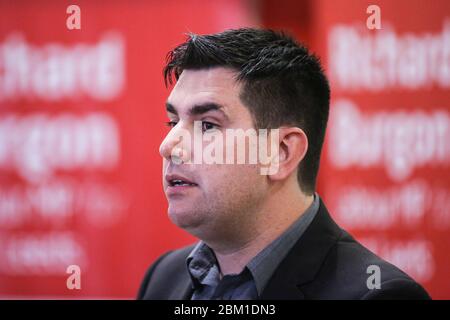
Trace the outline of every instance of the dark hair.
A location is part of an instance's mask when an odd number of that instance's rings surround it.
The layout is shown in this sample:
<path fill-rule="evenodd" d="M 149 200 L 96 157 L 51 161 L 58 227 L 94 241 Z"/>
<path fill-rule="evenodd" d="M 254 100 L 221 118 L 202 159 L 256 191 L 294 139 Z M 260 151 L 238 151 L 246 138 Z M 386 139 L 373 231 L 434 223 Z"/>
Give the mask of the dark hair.
<path fill-rule="evenodd" d="M 285 125 L 290 125 L 302 128 L 308 137 L 309 147 L 305 157 L 301 162 L 298 173 L 298 182 L 304 193 L 309 194 L 315 193 L 316 179 L 319 167 L 321 150 L 324 139 L 329 110 L 330 91 L 328 81 L 317 57 L 309 53 L 307 48 L 284 33 L 267 30 L 244 28 L 214 34 L 202 35 L 189 34 L 187 40 L 168 53 L 164 74 L 166 86 L 173 83 L 173 75 L 177 80 L 184 69 L 205 69 L 213 67 L 228 67 L 234 69 L 237 73 L 237 81 L 242 81 L 243 85 L 240 98 L 244 105 L 248 107 L 253 118 L 256 128 L 275 128 Z"/>

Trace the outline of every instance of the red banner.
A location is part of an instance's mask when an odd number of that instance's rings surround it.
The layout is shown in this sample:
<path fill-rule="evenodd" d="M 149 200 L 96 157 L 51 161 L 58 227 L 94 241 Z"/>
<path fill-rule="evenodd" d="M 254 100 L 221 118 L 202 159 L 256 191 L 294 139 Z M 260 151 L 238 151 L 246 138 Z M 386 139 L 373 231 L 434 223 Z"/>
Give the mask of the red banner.
<path fill-rule="evenodd" d="M 233 0 L 203 1 L 84 1 L 70 2 L 48 1 L 8 1 L 0 3 L 0 297 L 134 297 L 146 268 L 162 253 L 194 241 L 192 237 L 171 224 L 166 215 L 167 206 L 161 184 L 161 159 L 157 149 L 166 133 L 164 103 L 169 91 L 163 86 L 162 71 L 166 52 L 184 39 L 183 32 L 207 33 L 256 24 L 252 19 L 260 17 L 260 25 L 291 30 L 321 56 L 331 83 L 332 97 L 330 119 L 319 180 L 319 192 L 336 220 L 372 250 L 404 270 L 423 285 L 434 298 L 450 298 L 450 260 L 445 249 L 450 244 L 449 180 L 450 4 L 447 0 L 421 1 L 379 1 L 375 4 L 364 0 L 275 1 L 269 0 L 258 2 Z M 71 286 L 71 278 L 80 275 L 81 287 Z"/>
<path fill-rule="evenodd" d="M 184 39 L 184 32 L 206 33 L 249 24 L 247 12 L 241 1 L 78 1 L 76 8 L 68 6 L 74 3 L 62 1 L 9 1 L 0 3 L 0 297 L 55 297 L 62 296 L 117 297 L 133 298 L 146 269 L 161 253 L 193 241 L 191 237 L 171 224 L 166 216 L 167 206 L 162 189 L 159 145 L 166 133 L 164 104 L 168 93 L 161 76 L 166 52 Z M 80 271 L 81 288 L 71 286 L 71 278 Z"/>
<path fill-rule="evenodd" d="M 450 260 L 446 250 L 450 242 L 450 175 L 449 171 L 450 155 L 450 90 L 450 5 L 448 1 L 377 1 L 375 10 L 369 1 L 320 1 L 315 9 L 319 18 L 314 28 L 321 41 L 319 45 L 325 59 L 332 90 L 331 112 L 320 178 L 322 193 L 329 208 L 338 222 L 354 234 L 359 241 L 412 276 L 426 288 L 434 298 L 448 298 L 450 294 L 448 275 Z M 375 28 L 373 22 L 379 12 L 380 28 Z"/>

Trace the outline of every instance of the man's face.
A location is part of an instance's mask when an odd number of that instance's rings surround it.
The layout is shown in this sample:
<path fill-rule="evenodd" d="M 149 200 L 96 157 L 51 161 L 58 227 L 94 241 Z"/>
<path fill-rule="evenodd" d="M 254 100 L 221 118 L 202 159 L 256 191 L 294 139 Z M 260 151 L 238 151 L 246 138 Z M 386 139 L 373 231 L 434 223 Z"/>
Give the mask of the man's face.
<path fill-rule="evenodd" d="M 160 153 L 163 157 L 163 184 L 168 203 L 168 213 L 171 220 L 180 227 L 201 238 L 206 238 L 223 233 L 235 232 L 240 229 L 245 230 L 255 217 L 255 214 L 263 203 L 268 191 L 267 177 L 260 174 L 259 166 L 254 164 L 215 164 L 175 163 L 174 148 L 180 147 L 180 135 L 188 130 L 194 139 L 194 121 L 201 121 L 201 127 L 204 134 L 209 134 L 220 131 L 225 135 L 225 129 L 254 129 L 251 114 L 239 99 L 241 84 L 235 81 L 235 72 L 229 69 L 216 67 L 204 70 L 184 70 L 167 100 L 168 117 L 172 128 L 160 146 Z M 181 150 L 193 161 L 194 141 L 191 142 L 191 148 L 184 146 Z M 204 147 L 209 143 L 202 141 L 200 145 Z M 224 148 L 228 147 L 225 139 Z"/>

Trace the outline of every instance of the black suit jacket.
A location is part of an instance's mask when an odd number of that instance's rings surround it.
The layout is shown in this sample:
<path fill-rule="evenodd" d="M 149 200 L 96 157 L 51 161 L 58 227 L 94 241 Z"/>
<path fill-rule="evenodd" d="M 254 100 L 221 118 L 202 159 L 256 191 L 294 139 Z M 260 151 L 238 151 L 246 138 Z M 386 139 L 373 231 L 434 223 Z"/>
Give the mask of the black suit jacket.
<path fill-rule="evenodd" d="M 427 292 L 417 283 L 406 274 L 393 265 L 383 260 L 364 247 L 338 226 L 330 216 L 325 206 L 321 200 L 319 209 L 313 221 L 288 254 L 281 262 L 261 294 L 261 299 L 417 299 L 429 299 Z M 168 299 L 173 300 L 190 299 L 192 293 L 191 280 L 186 267 L 186 259 L 194 246 L 190 246 L 185 248 L 169 252 L 160 257 L 147 271 L 138 294 L 138 299 Z M 371 265 L 379 266 L 381 274 L 381 289 L 368 289 L 367 278 L 372 275 L 367 273 L 367 268 Z"/>

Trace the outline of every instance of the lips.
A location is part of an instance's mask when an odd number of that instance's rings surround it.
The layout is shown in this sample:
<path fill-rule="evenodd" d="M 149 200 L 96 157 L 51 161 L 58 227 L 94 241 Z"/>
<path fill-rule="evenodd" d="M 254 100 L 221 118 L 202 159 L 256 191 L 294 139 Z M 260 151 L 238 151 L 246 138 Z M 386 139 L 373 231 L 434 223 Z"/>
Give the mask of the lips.
<path fill-rule="evenodd" d="M 167 174 L 165 177 L 166 180 L 169 186 L 174 187 L 180 187 L 197 186 L 197 184 L 188 178 L 182 175 L 176 174 Z"/>

